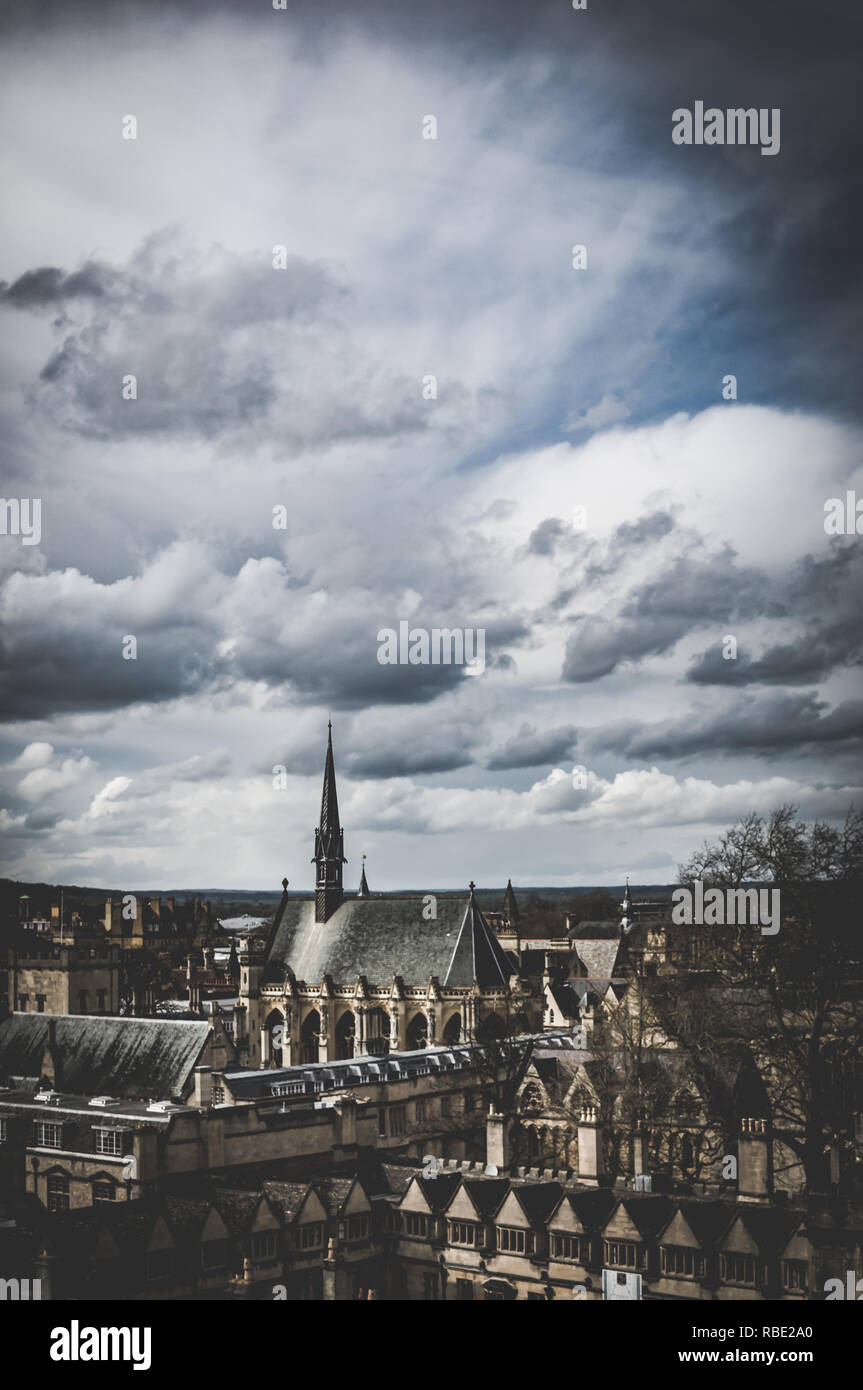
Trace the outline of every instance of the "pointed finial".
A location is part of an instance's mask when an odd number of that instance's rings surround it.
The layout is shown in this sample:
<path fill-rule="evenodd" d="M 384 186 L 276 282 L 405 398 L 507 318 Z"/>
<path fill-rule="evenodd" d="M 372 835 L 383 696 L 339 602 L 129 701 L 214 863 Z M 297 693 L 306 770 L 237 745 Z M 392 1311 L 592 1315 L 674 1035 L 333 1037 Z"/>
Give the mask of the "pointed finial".
<path fill-rule="evenodd" d="M 469 884 L 469 889 L 471 893 L 473 893 L 475 889 L 475 884 L 473 880 L 471 880 Z"/>
<path fill-rule="evenodd" d="M 282 881 L 283 890 L 287 891 L 289 880 L 285 877 Z"/>

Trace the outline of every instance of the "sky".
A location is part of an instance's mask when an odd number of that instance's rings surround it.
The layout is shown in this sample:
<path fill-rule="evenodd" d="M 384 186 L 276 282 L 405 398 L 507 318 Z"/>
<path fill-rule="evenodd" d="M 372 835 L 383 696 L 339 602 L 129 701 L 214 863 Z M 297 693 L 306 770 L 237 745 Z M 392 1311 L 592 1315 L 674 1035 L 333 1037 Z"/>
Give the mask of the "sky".
<path fill-rule="evenodd" d="M 40 499 L 39 543 L 0 534 L 0 872 L 10 877 L 120 888 L 309 888 L 328 720 L 332 720 L 349 888 L 357 885 L 363 853 L 372 890 L 437 887 L 674 881 L 679 863 L 741 816 L 793 802 L 803 817 L 837 822 L 862 801 L 861 538 L 825 531 L 825 503 L 863 489 L 858 344 L 861 336 L 859 15 L 846 3 L 600 3 L 322 4 L 12 4 L 0 18 L 0 183 L 11 192 L 0 238 L 0 423 L 3 499 Z M 672 113 L 696 105 L 780 110 L 781 147 L 674 144 Z M 381 663 L 379 633 L 400 627 L 483 630 L 486 668 Z"/>

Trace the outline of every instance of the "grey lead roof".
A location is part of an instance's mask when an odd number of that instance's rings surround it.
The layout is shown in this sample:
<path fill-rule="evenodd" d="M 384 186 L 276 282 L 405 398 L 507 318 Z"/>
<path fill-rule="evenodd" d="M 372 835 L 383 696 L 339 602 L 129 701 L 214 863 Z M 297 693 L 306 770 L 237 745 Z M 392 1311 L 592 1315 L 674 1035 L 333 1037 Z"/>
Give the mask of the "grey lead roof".
<path fill-rule="evenodd" d="M 425 983 L 434 975 L 443 981 L 452 959 L 464 915 L 464 900 L 439 896 L 436 900 L 436 918 L 426 920 L 422 915 L 429 898 L 420 896 L 390 896 L 370 899 L 346 898 L 325 923 L 315 923 L 315 902 L 292 897 L 285 902 L 273 934 L 264 974 L 265 982 L 283 981 L 289 968 L 297 980 L 318 984 L 327 973 L 338 983 L 353 983 L 362 974 L 373 988 L 390 984 L 396 974 L 409 983 Z"/>
<path fill-rule="evenodd" d="M 471 884 L 469 900 L 453 955 L 443 982 L 447 986 L 471 986 L 474 982 L 483 987 L 498 988 L 506 986 L 513 970 L 495 935 L 486 922 L 476 901 L 473 884 Z"/>
<path fill-rule="evenodd" d="M 87 1096 L 103 1094 L 120 1099 L 168 1099 L 185 1096 L 192 1084 L 192 1072 L 207 1041 L 210 1025 L 204 1021 L 15 1013 L 0 1025 L 0 1081 L 11 1076 L 39 1078 L 49 1035 L 49 1022 L 56 1025 L 55 1049 L 60 1062 L 56 1090 Z"/>

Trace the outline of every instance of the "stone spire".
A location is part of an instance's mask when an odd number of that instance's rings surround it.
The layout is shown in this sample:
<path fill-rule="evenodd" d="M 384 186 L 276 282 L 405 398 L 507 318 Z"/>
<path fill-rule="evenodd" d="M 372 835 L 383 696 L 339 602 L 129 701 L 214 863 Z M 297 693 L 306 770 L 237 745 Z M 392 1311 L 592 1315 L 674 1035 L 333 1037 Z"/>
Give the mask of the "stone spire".
<path fill-rule="evenodd" d="M 365 863 L 366 855 L 363 853 L 362 862 L 361 878 L 357 894 L 358 898 L 370 898 L 370 893 L 365 871 Z"/>
<path fill-rule="evenodd" d="M 313 859 L 317 866 L 316 883 L 315 922 L 326 922 L 341 904 L 343 896 L 342 865 L 347 862 L 343 852 L 343 831 L 340 827 L 330 721 L 328 725 L 328 739 L 323 782 L 320 822 L 315 832 L 315 852 Z"/>
<path fill-rule="evenodd" d="M 620 925 L 623 933 L 626 934 L 631 930 L 635 923 L 635 917 L 629 881 L 629 877 L 627 875 L 624 896 L 620 905 L 621 907 L 622 916 Z"/>
<path fill-rule="evenodd" d="M 512 926 L 517 926 L 519 919 L 519 913 L 514 891 L 512 886 L 511 879 L 508 879 L 503 907 L 503 915 L 505 922 Z"/>

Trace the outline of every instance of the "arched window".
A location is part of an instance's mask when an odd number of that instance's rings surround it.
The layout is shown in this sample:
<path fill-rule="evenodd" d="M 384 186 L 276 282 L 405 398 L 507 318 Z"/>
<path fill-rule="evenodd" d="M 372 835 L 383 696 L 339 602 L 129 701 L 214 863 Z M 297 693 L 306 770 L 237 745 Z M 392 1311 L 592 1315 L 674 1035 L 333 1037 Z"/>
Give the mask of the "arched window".
<path fill-rule="evenodd" d="M 338 1021 L 335 1034 L 336 1046 L 336 1060 L 346 1060 L 352 1058 L 354 1054 L 354 1045 L 356 1030 L 356 1023 L 353 1011 L 347 1010 Z"/>
<path fill-rule="evenodd" d="M 387 1051 L 390 1037 L 390 1020 L 387 1011 L 379 1006 L 369 1011 L 367 1016 L 366 1033 L 366 1046 L 369 1053 L 373 1055 L 381 1055 Z"/>
<path fill-rule="evenodd" d="M 270 1058 L 275 1066 L 281 1066 L 286 1050 L 284 1046 L 285 1042 L 285 1018 L 279 1010 L 273 1009 L 265 1022 L 265 1028 L 269 1035 L 270 1045 Z"/>
<path fill-rule="evenodd" d="M 427 1046 L 428 1036 L 428 1021 L 425 1015 L 420 1012 L 412 1018 L 408 1026 L 406 1038 L 408 1050 L 417 1050 Z"/>
<path fill-rule="evenodd" d="M 319 1059 L 319 1036 L 321 1025 L 321 1021 L 319 1012 L 313 1009 L 307 1016 L 302 1025 L 301 1032 L 301 1046 L 303 1061 L 307 1063 L 316 1063 Z"/>
<path fill-rule="evenodd" d="M 457 1012 L 450 1017 L 444 1029 L 442 1039 L 445 1044 L 450 1045 L 454 1045 L 460 1041 L 462 1024 L 461 1014 Z"/>
<path fill-rule="evenodd" d="M 505 1034 L 505 1025 L 501 1017 L 497 1013 L 491 1012 L 484 1017 L 479 1026 L 478 1032 L 482 1038 L 494 1040 L 500 1039 Z"/>
<path fill-rule="evenodd" d="M 529 1082 L 525 1087 L 521 1095 L 521 1105 L 523 1110 L 528 1113 L 540 1113 L 544 1106 L 543 1096 L 539 1086 L 534 1082 Z"/>

